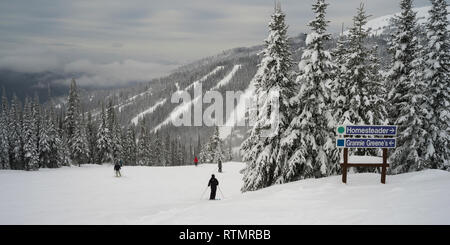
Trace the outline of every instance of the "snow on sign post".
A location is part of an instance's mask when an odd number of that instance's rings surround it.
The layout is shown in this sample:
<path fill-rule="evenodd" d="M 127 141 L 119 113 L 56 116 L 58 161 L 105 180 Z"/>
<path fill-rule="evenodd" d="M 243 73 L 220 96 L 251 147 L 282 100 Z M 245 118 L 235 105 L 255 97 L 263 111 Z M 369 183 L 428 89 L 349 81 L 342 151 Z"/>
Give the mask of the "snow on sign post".
<path fill-rule="evenodd" d="M 387 163 L 387 148 L 396 148 L 396 138 L 386 138 L 387 137 L 397 136 L 397 126 L 380 126 L 358 125 L 346 125 L 344 126 L 338 126 L 336 130 L 339 137 L 336 140 L 336 147 L 344 149 L 344 156 L 343 163 L 341 163 L 342 171 L 342 182 L 347 183 L 347 171 L 348 167 L 382 167 L 381 178 L 381 183 L 385 184 L 386 176 L 386 170 L 389 166 Z M 382 148 L 383 152 L 382 163 L 348 163 L 348 148 Z M 384 136 L 385 138 L 349 138 L 349 136 Z"/>

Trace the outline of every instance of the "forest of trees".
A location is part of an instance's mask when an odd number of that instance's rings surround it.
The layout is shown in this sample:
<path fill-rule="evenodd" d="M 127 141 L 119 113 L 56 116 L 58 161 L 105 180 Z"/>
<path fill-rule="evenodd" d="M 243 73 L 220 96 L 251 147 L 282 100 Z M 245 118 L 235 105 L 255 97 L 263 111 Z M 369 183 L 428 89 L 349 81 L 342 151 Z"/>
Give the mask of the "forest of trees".
<path fill-rule="evenodd" d="M 122 160 L 125 165 L 170 166 L 193 164 L 194 154 L 200 152 L 200 143 L 192 141 L 188 150 L 179 138 L 172 138 L 167 134 L 149 133 L 143 124 L 137 129 L 132 125 L 125 128 L 120 126 L 117 119 L 116 112 L 111 101 L 102 109 L 99 120 L 94 120 L 90 112 L 82 113 L 78 89 L 75 80 L 72 80 L 66 106 L 66 110 L 56 114 L 53 106 L 41 106 L 37 95 L 34 100 L 26 98 L 23 105 L 15 95 L 9 105 L 6 94 L 3 94 L 0 118 L 1 146 L 2 151 L 0 157 L 1 169 L 30 170 L 36 170 L 40 168 L 55 168 L 63 166 L 78 165 L 89 163 L 99 164 L 116 162 Z M 140 134 L 135 134 L 138 129 Z"/>
<path fill-rule="evenodd" d="M 382 68 L 376 47 L 368 44 L 369 30 L 364 27 L 368 18 L 363 5 L 358 8 L 348 35 L 338 37 L 336 48 L 329 48 L 327 44 L 331 42 L 331 34 L 327 33 L 326 11 L 328 4 L 323 0 L 316 0 L 312 7 L 315 17 L 309 24 L 311 30 L 306 39 L 306 45 L 296 72 L 292 68 L 291 55 L 286 34 L 285 16 L 278 3 L 269 23 L 269 35 L 266 41 L 258 71 L 253 81 L 260 107 L 258 111 L 258 121 L 241 147 L 247 166 L 243 169 L 244 179 L 243 191 L 252 191 L 278 183 L 283 183 L 306 178 L 315 178 L 339 174 L 339 152 L 335 145 L 335 127 L 342 124 L 365 125 L 398 125 L 398 146 L 390 153 L 391 173 L 396 174 L 429 168 L 450 170 L 450 155 L 449 132 L 450 126 L 449 69 L 450 55 L 448 34 L 447 5 L 446 0 L 431 0 L 432 5 L 426 25 L 422 27 L 418 24 L 411 0 L 400 0 L 401 13 L 393 20 L 393 30 L 388 43 L 390 60 L 386 70 Z M 269 109 L 270 99 L 267 94 L 278 92 L 280 102 L 279 113 Z M 377 156 L 378 151 L 359 149 L 352 150 L 352 154 Z M 276 132 L 267 136 L 261 134 L 267 125 L 275 125 Z"/>
<path fill-rule="evenodd" d="M 401 13 L 394 19 L 390 36 L 372 37 L 364 27 L 369 17 L 362 4 L 357 9 L 349 33 L 335 38 L 327 31 L 326 11 L 328 4 L 323 0 L 316 0 L 312 7 L 315 17 L 308 25 L 311 30 L 302 43 L 294 43 L 287 35 L 287 26 L 281 6 L 277 5 L 269 23 L 269 35 L 259 56 L 245 49 L 232 61 L 222 60 L 199 70 L 186 78 L 188 68 L 181 69 L 172 75 L 135 88 L 124 89 L 117 93 L 102 91 L 95 96 L 85 97 L 72 79 L 67 101 L 64 105 L 52 103 L 40 104 L 38 96 L 21 101 L 15 95 L 9 100 L 3 88 L 0 116 L 0 169 L 33 170 L 90 163 L 99 164 L 121 161 L 126 165 L 169 166 L 192 164 L 195 155 L 203 162 L 222 162 L 232 159 L 231 142 L 220 140 L 218 127 L 177 127 L 166 125 L 156 132 L 152 129 L 164 119 L 176 105 L 168 103 L 140 119 L 137 125 L 130 123 L 130 118 L 149 107 L 164 96 L 169 96 L 177 89 L 175 85 L 185 87 L 220 64 L 226 68 L 205 82 L 205 90 L 214 87 L 213 81 L 227 74 L 235 63 L 243 65 L 231 82 L 218 90 L 245 90 L 250 79 L 256 88 L 255 95 L 260 105 L 255 124 L 245 136 L 241 149 L 246 166 L 243 170 L 244 184 L 242 191 L 256 190 L 278 183 L 284 183 L 301 179 L 329 176 L 339 173 L 339 152 L 335 145 L 335 127 L 342 124 L 379 125 L 398 125 L 398 147 L 390 153 L 390 173 L 394 174 L 430 168 L 450 170 L 449 124 L 450 120 L 450 91 L 449 70 L 450 57 L 448 33 L 447 4 L 445 0 L 433 0 L 429 18 L 424 26 L 418 24 L 411 0 L 400 0 Z M 276 94 L 279 99 L 279 115 L 273 118 L 269 94 Z M 352 154 L 378 156 L 378 150 L 352 150 Z M 274 132 L 263 137 L 261 133 L 269 125 L 276 125 Z M 140 102 L 126 99 L 139 92 L 143 94 Z M 377 44 L 385 41 L 388 48 L 380 50 Z"/>

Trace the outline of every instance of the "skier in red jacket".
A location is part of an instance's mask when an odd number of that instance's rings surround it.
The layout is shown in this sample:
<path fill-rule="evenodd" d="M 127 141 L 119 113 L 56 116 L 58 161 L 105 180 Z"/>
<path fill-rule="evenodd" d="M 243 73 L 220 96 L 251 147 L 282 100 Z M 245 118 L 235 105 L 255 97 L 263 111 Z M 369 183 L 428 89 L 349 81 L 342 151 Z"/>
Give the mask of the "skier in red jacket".
<path fill-rule="evenodd" d="M 194 163 L 196 167 L 198 163 L 198 160 L 196 156 L 195 155 Z"/>

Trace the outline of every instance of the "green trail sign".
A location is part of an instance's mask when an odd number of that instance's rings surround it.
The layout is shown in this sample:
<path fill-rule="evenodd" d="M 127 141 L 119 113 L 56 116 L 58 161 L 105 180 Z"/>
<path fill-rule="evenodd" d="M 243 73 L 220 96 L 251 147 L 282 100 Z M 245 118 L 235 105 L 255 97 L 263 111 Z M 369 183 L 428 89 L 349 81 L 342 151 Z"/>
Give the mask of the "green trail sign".
<path fill-rule="evenodd" d="M 337 129 L 337 134 L 340 135 L 363 135 L 384 136 L 396 136 L 397 134 L 397 126 L 389 125 L 344 125 L 342 126 L 338 126 Z"/>

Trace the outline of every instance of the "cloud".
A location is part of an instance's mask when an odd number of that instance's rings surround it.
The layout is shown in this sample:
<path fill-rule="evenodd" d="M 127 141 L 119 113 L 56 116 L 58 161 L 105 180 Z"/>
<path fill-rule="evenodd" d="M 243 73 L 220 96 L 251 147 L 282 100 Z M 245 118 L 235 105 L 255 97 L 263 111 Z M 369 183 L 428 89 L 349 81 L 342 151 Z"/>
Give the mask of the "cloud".
<path fill-rule="evenodd" d="M 60 70 L 87 74 L 79 81 L 88 84 L 98 83 L 104 85 L 122 84 L 126 81 L 145 80 L 165 74 L 178 64 L 185 64 L 204 57 L 214 55 L 230 48 L 262 44 L 267 35 L 267 25 L 273 9 L 273 0 L 262 1 L 248 0 L 198 0 L 194 1 L 176 0 L 157 1 L 139 0 L 110 0 L 106 3 L 102 1 L 41 0 L 39 1 L 0 1 L 0 67 L 19 71 L 34 72 L 49 70 Z M 399 1 L 385 0 L 370 1 L 366 0 L 326 0 L 330 3 L 326 18 L 331 21 L 328 31 L 339 32 L 342 23 L 349 27 L 352 23 L 352 18 L 361 1 L 366 4 L 367 13 L 374 17 L 399 12 Z M 307 24 L 313 16 L 311 5 L 314 1 L 282 0 L 282 9 L 286 12 L 289 36 L 295 36 L 302 32 L 310 32 Z M 429 5 L 429 0 L 415 0 L 415 6 L 419 7 Z"/>
<path fill-rule="evenodd" d="M 52 57 L 46 57 L 46 59 L 42 59 L 42 57 L 34 56 L 6 56 L 4 57 L 0 57 L 0 68 L 8 69 L 20 72 L 39 72 L 51 70 L 58 66 L 58 62 L 56 58 Z"/>
<path fill-rule="evenodd" d="M 69 73 L 82 73 L 81 77 L 77 78 L 77 83 L 83 86 L 91 85 L 98 86 L 112 86 L 123 85 L 132 81 L 142 82 L 151 80 L 153 78 L 160 77 L 176 67 L 175 65 L 167 65 L 155 63 L 147 63 L 128 59 L 121 62 L 116 62 L 105 64 L 97 64 L 87 60 L 80 60 L 67 64 L 64 68 L 64 72 Z"/>

